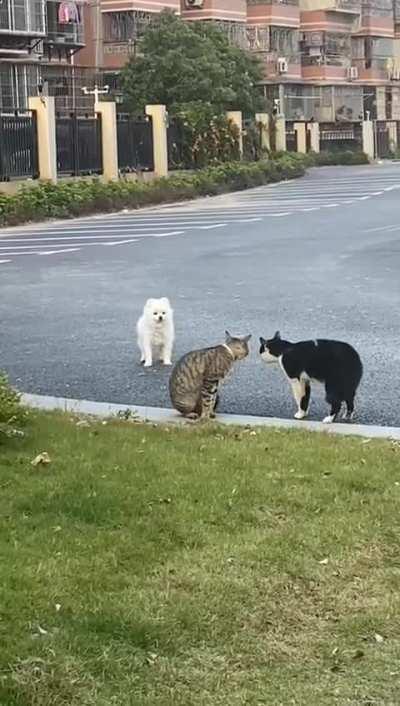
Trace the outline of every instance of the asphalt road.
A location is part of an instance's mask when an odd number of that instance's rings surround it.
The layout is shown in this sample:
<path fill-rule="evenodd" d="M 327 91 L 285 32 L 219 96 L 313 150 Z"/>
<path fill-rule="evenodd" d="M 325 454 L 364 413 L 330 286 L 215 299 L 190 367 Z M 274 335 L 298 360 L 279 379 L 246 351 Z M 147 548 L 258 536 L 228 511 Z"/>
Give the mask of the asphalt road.
<path fill-rule="evenodd" d="M 239 365 L 222 390 L 221 410 L 238 413 L 291 417 L 295 410 L 290 390 L 279 369 L 265 366 L 258 357 L 258 336 L 269 337 L 278 327 L 287 339 L 330 337 L 347 340 L 357 347 L 364 361 L 365 373 L 358 400 L 358 422 L 400 425 L 400 163 L 367 167 L 314 169 L 301 180 L 177 206 L 13 229 L 2 230 L 0 241 L 0 364 L 22 391 L 142 405 L 169 406 L 167 387 L 169 369 L 158 367 L 146 371 L 139 366 L 134 325 L 147 296 L 169 296 L 175 309 L 177 340 L 175 358 L 190 349 L 221 342 L 225 327 L 237 334 L 253 333 L 254 340 L 251 357 Z M 320 419 L 326 412 L 322 390 L 315 387 L 310 417 Z"/>

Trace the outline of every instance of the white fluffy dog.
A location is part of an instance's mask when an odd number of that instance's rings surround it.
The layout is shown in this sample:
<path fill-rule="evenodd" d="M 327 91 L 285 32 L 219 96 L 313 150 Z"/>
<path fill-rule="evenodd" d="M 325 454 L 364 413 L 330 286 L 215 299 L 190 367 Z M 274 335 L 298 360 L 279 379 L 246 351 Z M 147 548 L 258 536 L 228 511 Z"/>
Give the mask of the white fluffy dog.
<path fill-rule="evenodd" d="M 173 311 L 168 298 L 154 299 L 150 298 L 145 304 L 142 315 L 137 322 L 137 328 L 138 344 L 141 355 L 141 363 L 144 363 L 144 367 L 148 367 L 152 366 L 154 349 L 159 349 L 160 353 L 160 358 L 164 365 L 171 365 L 171 359 L 174 340 L 174 332 Z"/>

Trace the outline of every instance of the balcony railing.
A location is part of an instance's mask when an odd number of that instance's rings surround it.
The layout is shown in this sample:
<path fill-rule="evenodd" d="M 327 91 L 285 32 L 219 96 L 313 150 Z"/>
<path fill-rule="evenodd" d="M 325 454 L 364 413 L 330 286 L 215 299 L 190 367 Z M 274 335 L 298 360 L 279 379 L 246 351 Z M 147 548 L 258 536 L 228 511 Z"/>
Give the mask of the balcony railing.
<path fill-rule="evenodd" d="M 47 0 L 47 24 L 46 43 L 59 46 L 72 47 L 84 46 L 84 31 L 82 6 L 80 2 L 66 3 L 61 3 L 55 0 Z"/>

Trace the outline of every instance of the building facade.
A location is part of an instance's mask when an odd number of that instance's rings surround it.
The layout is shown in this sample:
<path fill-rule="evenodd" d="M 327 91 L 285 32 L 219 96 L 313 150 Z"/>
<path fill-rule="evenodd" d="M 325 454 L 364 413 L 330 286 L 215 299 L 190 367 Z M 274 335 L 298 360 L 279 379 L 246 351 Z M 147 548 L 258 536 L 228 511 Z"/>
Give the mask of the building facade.
<path fill-rule="evenodd" d="M 279 100 L 281 109 L 289 120 L 314 119 L 321 122 L 357 120 L 368 113 L 371 118 L 386 119 L 400 119 L 400 0 L 92 0 L 85 8 L 86 45 L 77 55 L 75 64 L 105 72 L 105 81 L 111 84 L 120 69 L 137 50 L 141 34 L 155 13 L 167 8 L 189 21 L 211 21 L 217 23 L 227 34 L 231 41 L 256 54 L 262 61 L 264 68 L 263 92 L 270 101 Z"/>
<path fill-rule="evenodd" d="M 64 1 L 56 0 L 0 0 L 0 112 L 7 113 L 26 110 L 29 95 L 53 95 L 56 99 L 56 105 L 59 110 L 68 110 L 79 107 L 85 103 L 84 93 L 79 89 L 85 81 L 84 76 L 85 72 L 75 66 L 77 53 L 84 47 L 84 14 L 85 0 Z"/>

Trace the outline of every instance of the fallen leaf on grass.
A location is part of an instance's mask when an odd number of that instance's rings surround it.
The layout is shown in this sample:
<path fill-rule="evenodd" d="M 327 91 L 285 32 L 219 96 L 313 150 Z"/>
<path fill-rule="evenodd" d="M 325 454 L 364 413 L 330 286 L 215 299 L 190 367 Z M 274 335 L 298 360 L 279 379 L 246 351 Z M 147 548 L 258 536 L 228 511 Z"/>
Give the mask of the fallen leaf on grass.
<path fill-rule="evenodd" d="M 384 637 L 381 635 L 377 633 L 375 633 L 374 636 L 375 641 L 378 643 L 383 643 L 384 641 Z"/>
<path fill-rule="evenodd" d="M 35 467 L 39 465 L 47 465 L 51 463 L 51 460 L 47 452 L 43 452 L 39 454 L 31 461 L 31 465 Z"/>
<path fill-rule="evenodd" d="M 37 628 L 40 635 L 47 635 L 48 633 L 48 631 L 47 630 L 43 628 L 38 624 Z"/>
<path fill-rule="evenodd" d="M 59 612 L 61 608 L 61 604 L 57 603 L 56 602 L 55 607 L 56 611 Z"/>
<path fill-rule="evenodd" d="M 147 664 L 151 666 L 155 664 L 156 660 L 158 659 L 158 655 L 155 653 L 149 653 L 146 659 Z"/>
<path fill-rule="evenodd" d="M 329 559 L 327 558 L 324 559 L 319 561 L 319 564 L 324 565 L 328 564 L 329 563 Z"/>

